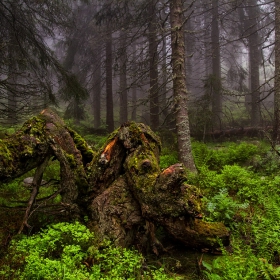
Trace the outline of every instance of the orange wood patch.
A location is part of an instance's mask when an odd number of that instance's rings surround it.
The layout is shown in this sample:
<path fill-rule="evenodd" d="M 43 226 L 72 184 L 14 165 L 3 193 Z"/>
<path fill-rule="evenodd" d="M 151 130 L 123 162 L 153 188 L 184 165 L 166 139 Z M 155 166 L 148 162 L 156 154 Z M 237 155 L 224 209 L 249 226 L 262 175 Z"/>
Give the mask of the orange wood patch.
<path fill-rule="evenodd" d="M 148 141 L 145 135 L 143 134 L 145 133 L 141 133 L 140 138 L 141 136 L 141 140 L 145 143 L 148 143 Z"/>
<path fill-rule="evenodd" d="M 165 175 L 169 175 L 173 173 L 175 169 L 175 167 L 173 166 L 171 166 L 167 168 L 160 174 L 167 176 Z"/>
<path fill-rule="evenodd" d="M 117 141 L 117 138 L 114 138 L 105 148 L 103 153 L 101 154 L 104 155 L 107 161 L 110 161 L 111 156 L 112 152 L 114 146 Z"/>

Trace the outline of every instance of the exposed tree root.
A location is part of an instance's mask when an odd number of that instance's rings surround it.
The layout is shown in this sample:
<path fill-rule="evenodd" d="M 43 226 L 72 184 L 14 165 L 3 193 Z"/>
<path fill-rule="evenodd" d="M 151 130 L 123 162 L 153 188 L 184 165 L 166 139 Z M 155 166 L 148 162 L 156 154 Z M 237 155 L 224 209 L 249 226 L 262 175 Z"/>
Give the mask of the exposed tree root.
<path fill-rule="evenodd" d="M 92 229 L 102 238 L 108 237 L 117 244 L 123 246 L 128 246 L 135 244 L 144 247 L 149 243 L 151 248 L 156 254 L 164 249 L 158 240 L 156 234 L 156 227 L 161 226 L 175 239 L 192 248 L 212 248 L 219 247 L 218 237 L 227 245 L 229 238 L 229 233 L 222 223 L 209 223 L 199 220 L 202 216 L 200 199 L 201 195 L 197 187 L 186 184 L 186 173 L 181 164 L 174 165 L 161 172 L 159 167 L 160 141 L 156 135 L 144 124 L 129 123 L 125 124 L 111 134 L 103 148 L 96 155 L 79 135 L 67 127 L 59 117 L 51 111 L 45 109 L 40 115 L 27 121 L 16 134 L 0 141 L 0 179 L 7 181 L 19 176 L 32 169 L 38 167 L 34 178 L 33 189 L 22 225 L 19 232 L 27 225 L 27 220 L 40 185 L 43 171 L 50 157 L 54 155 L 60 164 L 60 179 L 62 202 L 72 219 L 82 219 L 85 215 L 89 217 L 88 226 Z"/>

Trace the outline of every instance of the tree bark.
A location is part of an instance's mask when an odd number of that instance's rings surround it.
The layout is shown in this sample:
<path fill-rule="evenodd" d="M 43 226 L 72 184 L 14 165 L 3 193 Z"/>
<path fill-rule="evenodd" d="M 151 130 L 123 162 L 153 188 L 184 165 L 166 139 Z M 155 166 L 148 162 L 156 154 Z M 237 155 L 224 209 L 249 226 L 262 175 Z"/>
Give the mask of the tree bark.
<path fill-rule="evenodd" d="M 156 12 L 156 1 L 153 0 L 149 7 L 149 14 L 150 18 L 148 38 L 149 40 L 149 63 L 150 71 L 149 69 L 150 81 L 150 124 L 152 129 L 156 130 L 159 126 L 159 96 L 158 73 L 158 53 L 157 46 L 158 42 L 157 37 L 157 30 L 156 23 L 157 25 Z"/>
<path fill-rule="evenodd" d="M 188 103 L 188 93 L 186 85 L 185 62 L 185 49 L 184 45 L 183 22 L 183 5 L 181 0 L 172 0 L 170 6 L 171 28 L 172 65 L 173 77 L 173 90 L 174 94 L 176 126 L 178 138 L 178 142 L 179 158 L 186 168 L 194 172 L 197 172 L 194 162 L 191 149 L 190 133 L 187 103 Z"/>
<path fill-rule="evenodd" d="M 113 78 L 112 69 L 113 62 L 112 61 L 112 36 L 110 28 L 109 27 L 106 43 L 106 94 L 106 123 L 108 131 L 111 132 L 114 130 L 114 120 L 113 101 L 113 87 L 112 82 Z"/>
<path fill-rule="evenodd" d="M 137 115 L 137 87 L 138 86 L 134 85 L 132 87 L 132 104 L 131 119 L 132 121 L 136 121 Z M 135 41 L 132 45 L 133 59 L 134 62 L 132 68 L 133 72 L 133 75 L 136 75 L 137 71 L 136 63 L 137 61 L 137 56 L 136 58 L 137 52 L 136 47 L 136 43 Z"/>
<path fill-rule="evenodd" d="M 126 38 L 127 36 L 125 31 L 121 31 L 120 38 L 121 49 L 122 53 L 120 59 L 120 110 L 120 125 L 128 120 L 128 98 L 127 79 L 127 71 L 126 66 L 127 68 L 127 62 L 126 51 L 127 53 L 126 46 Z"/>
<path fill-rule="evenodd" d="M 258 6 L 256 0 L 248 0 L 248 5 L 246 9 L 248 16 L 248 22 L 247 31 L 249 35 L 248 38 L 249 60 L 250 82 L 249 86 L 251 94 L 251 126 L 259 126 L 261 121 L 260 104 L 259 105 L 260 98 L 259 85 L 260 87 L 259 76 L 260 54 L 259 44 L 258 25 Z"/>
<path fill-rule="evenodd" d="M 7 123 L 10 125 L 14 125 L 18 123 L 17 114 L 17 106 L 18 108 L 17 95 L 16 87 L 17 81 L 17 70 L 18 66 L 17 65 L 15 60 L 14 62 L 13 56 L 16 51 L 17 46 L 16 41 L 15 33 L 10 31 L 8 34 L 9 34 L 9 40 L 10 44 L 8 52 L 8 74 L 7 78 L 8 84 L 9 85 L 7 89 Z M 11 8 L 13 11 L 14 7 L 14 4 L 11 4 Z"/>
<path fill-rule="evenodd" d="M 275 70 L 274 91 L 274 121 L 273 138 L 274 144 L 280 145 L 280 4 L 278 0 L 275 0 Z"/>
<path fill-rule="evenodd" d="M 139 247 L 148 242 L 154 252 L 158 251 L 161 247 L 156 235 L 156 227 L 161 226 L 175 239 L 190 247 L 199 248 L 215 248 L 220 246 L 215 238 L 220 237 L 224 243 L 228 245 L 229 233 L 222 223 L 207 223 L 200 220 L 202 215 L 201 204 L 201 194 L 198 188 L 185 183 L 186 177 L 185 170 L 181 164 L 175 164 L 161 172 L 159 165 L 160 141 L 150 128 L 143 124 L 127 123 L 111 134 L 107 141 L 97 154 L 93 153 L 82 138 L 69 128 L 52 112 L 48 110 L 43 112 L 37 117 L 26 122 L 21 130 L 11 137 L 0 141 L 0 180 L 10 180 L 21 175 L 35 167 L 41 165 L 44 160 L 50 156 L 55 156 L 60 163 L 60 182 L 62 189 L 62 205 L 66 208 L 71 219 L 83 218 L 86 214 L 89 218 L 88 226 L 102 238 L 108 237 L 118 245 L 129 246 L 133 244 Z"/>
<path fill-rule="evenodd" d="M 94 60 L 94 66 L 95 64 L 93 79 L 93 98 L 92 102 L 93 106 L 94 124 L 94 128 L 97 129 L 101 126 L 101 92 L 102 88 L 101 84 L 102 78 L 102 73 L 101 69 L 102 65 L 101 48 L 101 46 L 97 47 L 94 47 L 94 51 L 93 49 L 95 59 Z"/>
<path fill-rule="evenodd" d="M 212 125 L 214 129 L 221 129 L 222 102 L 221 89 L 221 73 L 220 50 L 219 26 L 218 22 L 219 18 L 218 7 L 218 0 L 212 0 L 212 12 L 211 35 L 212 57 L 212 83 L 211 81 L 212 89 Z"/>

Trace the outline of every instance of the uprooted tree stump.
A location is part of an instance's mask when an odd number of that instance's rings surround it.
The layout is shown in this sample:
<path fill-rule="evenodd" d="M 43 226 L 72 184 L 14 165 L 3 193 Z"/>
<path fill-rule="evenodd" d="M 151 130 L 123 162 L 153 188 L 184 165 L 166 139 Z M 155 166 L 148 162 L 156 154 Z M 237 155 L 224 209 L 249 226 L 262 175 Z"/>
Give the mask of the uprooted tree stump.
<path fill-rule="evenodd" d="M 209 223 L 201 220 L 201 194 L 196 187 L 186 184 L 186 173 L 181 164 L 173 165 L 163 171 L 159 169 L 160 140 L 148 127 L 140 123 L 128 123 L 124 124 L 110 135 L 107 141 L 98 153 L 95 153 L 77 133 L 66 126 L 62 120 L 53 112 L 45 109 L 41 114 L 28 120 L 18 132 L 0 141 L 0 181 L 8 181 L 22 175 L 31 169 L 38 168 L 39 179 L 33 181 L 34 195 L 40 187 L 42 176 L 42 167 L 49 158 L 55 157 L 60 163 L 61 204 L 73 219 L 78 219 L 85 216 L 89 217 L 88 226 L 103 238 L 111 238 L 117 245 L 126 246 L 133 244 L 146 247 L 148 242 L 155 253 L 162 247 L 154 232 L 157 227 L 161 227 L 175 239 L 192 248 L 215 248 L 219 246 L 218 238 L 226 245 L 229 239 L 229 234 L 225 226 L 221 223 Z M 28 226 L 27 219 L 34 199 L 31 196 L 22 226 Z"/>

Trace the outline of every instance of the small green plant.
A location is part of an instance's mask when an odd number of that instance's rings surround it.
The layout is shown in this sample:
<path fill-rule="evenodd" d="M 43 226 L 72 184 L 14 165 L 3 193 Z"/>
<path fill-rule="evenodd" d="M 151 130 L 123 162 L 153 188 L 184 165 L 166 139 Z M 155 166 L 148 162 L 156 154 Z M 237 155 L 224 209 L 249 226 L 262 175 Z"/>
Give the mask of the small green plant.
<path fill-rule="evenodd" d="M 5 263 L 0 270 L 0 278 L 7 279 L 42 279 L 51 280 L 56 279 L 83 280 L 100 279 L 104 280 L 115 279 L 153 279 L 158 280 L 181 279 L 178 277 L 170 277 L 164 273 L 164 268 L 154 269 L 150 268 L 144 272 L 143 268 L 144 260 L 143 256 L 136 251 L 114 246 L 109 240 L 98 241 L 90 231 L 83 224 L 77 223 L 60 223 L 52 225 L 39 233 L 29 237 L 23 236 L 12 241 Z"/>
<path fill-rule="evenodd" d="M 102 147 L 105 142 L 106 142 L 107 138 L 107 136 L 97 135 L 89 134 L 91 135 L 86 135 L 83 137 L 90 146 L 95 150 L 97 150 Z"/>
<path fill-rule="evenodd" d="M 175 150 L 171 151 L 167 149 L 169 148 L 163 148 L 163 149 L 160 156 L 160 168 L 164 169 L 167 168 L 172 165 L 176 163 L 178 163 L 178 154 L 176 150 L 174 151 Z"/>
<path fill-rule="evenodd" d="M 203 261 L 203 265 L 205 269 L 203 272 L 207 280 L 241 280 L 245 279 L 250 280 L 264 279 L 273 280 L 280 279 L 280 267 L 274 266 L 270 263 L 264 258 L 257 257 L 251 247 L 239 241 L 233 241 L 232 246 L 233 253 L 230 253 L 223 249 L 223 256 L 218 257 L 210 263 Z"/>
<path fill-rule="evenodd" d="M 234 164 L 247 165 L 252 161 L 253 157 L 259 153 L 259 148 L 257 145 L 244 142 L 239 144 L 233 143 L 223 143 L 223 145 L 217 146 L 210 148 L 205 144 L 197 142 L 194 142 L 192 146 L 193 148 L 194 157 L 197 168 L 199 169 L 204 166 L 206 166 L 211 170 L 215 170 L 219 171 L 225 165 L 230 165 Z"/>
<path fill-rule="evenodd" d="M 247 203 L 239 203 L 233 200 L 228 194 L 228 190 L 225 188 L 221 189 L 220 189 L 219 193 L 209 199 L 205 197 L 204 196 L 203 200 L 206 205 L 207 219 L 211 221 L 219 221 L 223 222 L 227 225 L 232 226 L 233 224 L 233 219 L 238 210 L 247 208 L 250 205 Z"/>
<path fill-rule="evenodd" d="M 278 172 L 278 171 L 280 167 L 280 158 L 278 154 L 270 149 L 271 150 L 266 151 L 263 155 L 256 155 L 254 158 L 252 167 L 254 171 L 260 173 L 264 175 L 270 175 L 274 173 Z"/>

